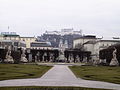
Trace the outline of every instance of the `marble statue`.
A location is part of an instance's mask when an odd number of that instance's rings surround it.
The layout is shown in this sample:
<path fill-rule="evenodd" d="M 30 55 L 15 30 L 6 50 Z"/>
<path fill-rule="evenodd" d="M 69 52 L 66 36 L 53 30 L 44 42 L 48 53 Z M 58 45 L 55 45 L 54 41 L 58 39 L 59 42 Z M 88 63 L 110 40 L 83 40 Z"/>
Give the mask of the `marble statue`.
<path fill-rule="evenodd" d="M 10 47 L 9 45 L 8 50 L 6 54 L 6 58 L 5 56 L 6 59 L 3 61 L 6 63 L 14 63 L 14 61 L 11 55 L 11 45 Z"/>
<path fill-rule="evenodd" d="M 21 59 L 20 62 L 25 63 L 29 62 L 28 61 L 25 54 L 25 49 L 22 49 Z"/>
<path fill-rule="evenodd" d="M 65 62 L 64 52 L 60 51 L 59 60 L 60 61 Z"/>
<path fill-rule="evenodd" d="M 110 66 L 119 66 L 119 63 L 116 57 L 117 50 L 118 49 L 114 48 L 113 55 L 113 57 L 110 63 Z"/>
<path fill-rule="evenodd" d="M 45 62 L 47 58 L 47 53 L 45 52 L 43 56 L 43 58 L 42 62 Z"/>

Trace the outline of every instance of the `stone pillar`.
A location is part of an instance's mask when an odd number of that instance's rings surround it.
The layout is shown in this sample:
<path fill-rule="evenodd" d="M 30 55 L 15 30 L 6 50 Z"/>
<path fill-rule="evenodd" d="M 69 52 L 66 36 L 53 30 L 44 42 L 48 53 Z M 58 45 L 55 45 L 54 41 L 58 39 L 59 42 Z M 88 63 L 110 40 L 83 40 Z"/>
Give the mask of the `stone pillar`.
<path fill-rule="evenodd" d="M 32 54 L 29 54 L 28 58 L 29 62 L 32 62 Z"/>
<path fill-rule="evenodd" d="M 38 52 L 36 56 L 37 56 L 37 61 L 40 61 L 40 52 Z"/>
<path fill-rule="evenodd" d="M 35 62 L 37 62 L 37 56 L 35 56 Z"/>

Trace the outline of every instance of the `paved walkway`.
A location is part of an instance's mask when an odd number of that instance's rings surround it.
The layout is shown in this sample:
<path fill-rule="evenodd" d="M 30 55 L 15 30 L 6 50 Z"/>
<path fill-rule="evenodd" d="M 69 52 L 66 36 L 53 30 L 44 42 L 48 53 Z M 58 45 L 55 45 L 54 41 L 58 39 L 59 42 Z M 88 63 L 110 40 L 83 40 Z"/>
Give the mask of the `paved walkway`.
<path fill-rule="evenodd" d="M 83 87 L 97 88 L 101 88 L 110 89 L 120 90 L 120 84 L 114 84 L 105 82 L 95 81 L 84 80 L 79 78 L 76 78 L 74 74 L 72 72 L 68 67 L 67 65 L 53 65 L 55 66 L 51 69 L 40 78 L 30 79 L 22 79 L 8 80 L 0 81 L 0 87 L 9 86 L 68 86 Z"/>

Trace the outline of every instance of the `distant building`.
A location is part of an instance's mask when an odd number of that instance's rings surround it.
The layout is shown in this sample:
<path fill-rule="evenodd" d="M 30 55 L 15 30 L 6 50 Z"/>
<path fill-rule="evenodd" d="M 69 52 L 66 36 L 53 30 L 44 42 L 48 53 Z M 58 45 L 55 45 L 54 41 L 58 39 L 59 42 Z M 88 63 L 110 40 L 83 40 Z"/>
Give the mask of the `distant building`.
<path fill-rule="evenodd" d="M 61 31 L 46 31 L 45 34 L 51 34 L 60 35 L 64 36 L 62 35 L 67 35 L 71 34 L 71 35 L 75 34 L 79 35 L 77 34 L 82 35 L 82 30 L 76 31 L 75 32 L 73 28 L 64 28 L 66 29 L 61 29 Z"/>
<path fill-rule="evenodd" d="M 36 41 L 36 38 L 34 37 L 20 37 L 19 40 L 21 41 L 25 41 L 26 45 L 26 48 L 30 48 L 30 45 L 31 43 Z"/>
<path fill-rule="evenodd" d="M 46 49 L 44 50 L 49 49 L 53 49 L 53 48 L 49 42 L 32 42 L 30 47 L 32 47 L 29 49 L 35 49 L 37 50 L 42 49 Z"/>
<path fill-rule="evenodd" d="M 89 35 L 85 35 L 87 36 L 84 36 L 74 39 L 73 44 L 73 48 L 77 48 L 78 47 L 79 49 L 79 46 L 84 44 L 89 41 L 95 41 L 99 39 L 95 37 L 97 36 Z"/>
<path fill-rule="evenodd" d="M 69 28 L 71 29 L 63 29 L 60 31 L 46 31 L 42 36 L 38 36 L 38 41 L 49 41 L 51 43 L 52 47 L 57 48 L 62 48 L 60 47 L 59 46 L 59 45 L 61 41 L 62 38 L 62 41 L 63 45 L 62 46 L 66 48 L 72 48 L 73 46 L 73 41 L 74 39 L 82 36 L 82 34 L 81 30 L 79 31 L 74 31 L 73 28 Z"/>
<path fill-rule="evenodd" d="M 13 51 L 14 49 L 16 51 L 21 48 L 26 48 L 26 43 L 24 41 L 12 40 L 0 40 L 0 49 L 7 49 L 10 45 Z"/>
<path fill-rule="evenodd" d="M 20 35 L 18 35 L 14 32 L 1 32 L 0 38 L 0 42 L 2 40 L 11 40 L 24 41 L 26 44 L 26 48 L 30 48 L 30 44 L 31 42 L 35 42 L 36 40 L 36 38 L 34 37 L 20 37 Z"/>

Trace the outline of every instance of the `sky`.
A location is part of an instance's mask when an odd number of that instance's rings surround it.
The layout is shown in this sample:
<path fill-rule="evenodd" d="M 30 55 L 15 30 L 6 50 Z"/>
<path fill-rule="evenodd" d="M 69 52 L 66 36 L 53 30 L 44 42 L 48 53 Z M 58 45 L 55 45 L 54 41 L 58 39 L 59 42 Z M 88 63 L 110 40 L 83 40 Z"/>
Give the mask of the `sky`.
<path fill-rule="evenodd" d="M 83 34 L 91 35 L 104 36 L 120 36 L 120 0 L 0 0 L 0 32 L 16 32 L 22 36 L 38 36 L 42 34 L 47 30 L 48 31 L 52 31 L 56 30 L 59 31 L 64 28 L 74 28 L 74 30 L 82 30 Z M 9 25 L 9 30 L 8 28 Z"/>

